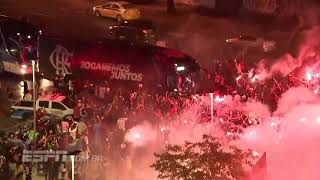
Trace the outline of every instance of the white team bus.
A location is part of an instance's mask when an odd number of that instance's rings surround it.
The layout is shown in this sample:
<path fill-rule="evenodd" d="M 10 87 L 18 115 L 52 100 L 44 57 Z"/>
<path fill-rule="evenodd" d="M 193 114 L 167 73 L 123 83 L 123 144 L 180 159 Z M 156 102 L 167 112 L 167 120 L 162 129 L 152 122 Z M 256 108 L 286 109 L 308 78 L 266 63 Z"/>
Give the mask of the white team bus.
<path fill-rule="evenodd" d="M 37 58 L 37 44 L 38 38 L 41 33 L 41 30 L 31 24 L 31 23 L 14 19 L 6 16 L 0 15 L 0 73 L 6 72 L 13 73 L 19 75 L 26 75 L 32 73 L 31 60 Z"/>

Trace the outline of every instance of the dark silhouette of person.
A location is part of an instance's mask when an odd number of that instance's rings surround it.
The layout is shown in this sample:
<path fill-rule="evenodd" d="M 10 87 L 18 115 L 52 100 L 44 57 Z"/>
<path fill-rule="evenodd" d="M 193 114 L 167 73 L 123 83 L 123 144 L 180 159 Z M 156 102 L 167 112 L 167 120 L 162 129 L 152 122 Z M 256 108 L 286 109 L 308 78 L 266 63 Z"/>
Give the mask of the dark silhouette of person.
<path fill-rule="evenodd" d="M 24 84 L 20 86 L 23 87 L 23 98 L 24 100 L 26 96 L 29 92 L 28 84 L 27 81 L 24 80 L 23 83 Z"/>

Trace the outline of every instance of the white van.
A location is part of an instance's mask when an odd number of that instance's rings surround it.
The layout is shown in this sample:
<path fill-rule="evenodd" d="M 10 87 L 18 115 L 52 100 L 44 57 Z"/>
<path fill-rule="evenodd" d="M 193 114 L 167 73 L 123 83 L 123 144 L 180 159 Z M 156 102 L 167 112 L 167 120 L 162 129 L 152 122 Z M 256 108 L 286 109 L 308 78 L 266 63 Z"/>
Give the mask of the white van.
<path fill-rule="evenodd" d="M 36 110 L 38 110 L 42 108 L 45 108 L 46 112 L 59 118 L 63 119 L 69 116 L 73 116 L 74 112 L 73 108 L 73 104 L 66 97 L 59 94 L 54 94 L 50 95 L 40 96 L 36 102 Z M 33 111 L 33 103 L 32 101 L 22 100 L 12 106 L 13 111 L 14 110 L 28 110 Z"/>

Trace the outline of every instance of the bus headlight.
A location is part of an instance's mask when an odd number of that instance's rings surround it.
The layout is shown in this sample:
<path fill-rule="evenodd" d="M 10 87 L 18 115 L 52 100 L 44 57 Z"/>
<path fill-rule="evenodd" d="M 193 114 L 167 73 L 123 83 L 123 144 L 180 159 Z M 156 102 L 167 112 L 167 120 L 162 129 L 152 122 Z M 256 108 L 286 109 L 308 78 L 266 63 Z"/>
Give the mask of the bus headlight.
<path fill-rule="evenodd" d="M 184 71 L 185 69 L 185 67 L 183 66 L 180 66 L 176 67 L 176 70 L 179 71 Z"/>
<path fill-rule="evenodd" d="M 21 74 L 25 74 L 28 66 L 24 64 L 23 65 L 22 63 L 21 68 L 20 70 Z"/>
<path fill-rule="evenodd" d="M 26 73 L 26 70 L 25 69 L 21 69 L 21 73 L 24 74 Z"/>
<path fill-rule="evenodd" d="M 27 65 L 24 64 L 22 65 L 21 66 L 22 69 L 27 69 Z"/>

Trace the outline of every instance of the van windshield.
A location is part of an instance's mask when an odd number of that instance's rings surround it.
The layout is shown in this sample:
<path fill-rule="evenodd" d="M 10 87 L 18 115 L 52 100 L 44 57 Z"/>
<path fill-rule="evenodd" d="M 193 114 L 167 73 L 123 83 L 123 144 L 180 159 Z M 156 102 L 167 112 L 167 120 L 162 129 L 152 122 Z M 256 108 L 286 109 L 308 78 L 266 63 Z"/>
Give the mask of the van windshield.
<path fill-rule="evenodd" d="M 17 103 L 13 106 L 15 106 L 29 107 L 33 107 L 33 101 L 21 101 Z"/>

